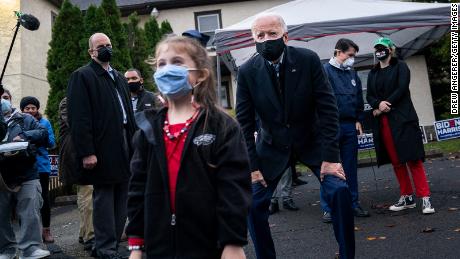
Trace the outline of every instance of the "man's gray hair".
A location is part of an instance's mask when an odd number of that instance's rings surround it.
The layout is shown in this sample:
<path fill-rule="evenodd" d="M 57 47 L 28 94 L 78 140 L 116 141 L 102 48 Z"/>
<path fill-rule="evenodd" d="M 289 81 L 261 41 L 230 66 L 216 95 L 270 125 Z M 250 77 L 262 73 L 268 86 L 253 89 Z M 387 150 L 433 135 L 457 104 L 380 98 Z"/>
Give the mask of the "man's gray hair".
<path fill-rule="evenodd" d="M 254 27 L 257 21 L 263 18 L 271 17 L 279 19 L 278 20 L 280 25 L 283 30 L 283 34 L 284 33 L 288 32 L 288 28 L 282 16 L 276 13 L 267 12 L 265 13 L 261 13 L 257 15 L 252 23 L 251 27 L 251 31 L 254 37 L 255 35 Z"/>

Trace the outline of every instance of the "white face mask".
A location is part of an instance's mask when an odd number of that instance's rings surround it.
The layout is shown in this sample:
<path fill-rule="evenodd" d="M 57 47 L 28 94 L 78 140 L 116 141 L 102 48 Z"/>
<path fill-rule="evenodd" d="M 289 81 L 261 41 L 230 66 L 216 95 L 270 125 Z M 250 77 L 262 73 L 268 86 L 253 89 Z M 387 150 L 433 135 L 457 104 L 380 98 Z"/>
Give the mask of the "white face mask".
<path fill-rule="evenodd" d="M 347 59 L 343 62 L 342 66 L 345 68 L 351 68 L 354 64 L 354 57 L 351 57 Z"/>

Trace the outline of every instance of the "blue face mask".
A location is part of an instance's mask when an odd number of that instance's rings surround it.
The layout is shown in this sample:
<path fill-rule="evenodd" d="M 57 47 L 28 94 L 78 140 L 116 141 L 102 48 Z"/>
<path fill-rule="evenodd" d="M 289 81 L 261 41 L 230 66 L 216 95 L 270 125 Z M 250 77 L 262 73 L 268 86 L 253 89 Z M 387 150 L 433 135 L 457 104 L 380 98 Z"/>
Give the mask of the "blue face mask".
<path fill-rule="evenodd" d="M 8 113 L 9 112 L 11 112 L 12 108 L 10 101 L 3 99 L 1 99 L 1 106 L 2 114 L 4 115 Z"/>
<path fill-rule="evenodd" d="M 171 99 L 176 99 L 184 96 L 190 93 L 193 89 L 188 80 L 188 76 L 189 70 L 196 70 L 194 69 L 188 69 L 182 66 L 172 65 L 166 65 L 158 70 L 154 73 L 153 78 L 160 92 L 164 95 Z"/>

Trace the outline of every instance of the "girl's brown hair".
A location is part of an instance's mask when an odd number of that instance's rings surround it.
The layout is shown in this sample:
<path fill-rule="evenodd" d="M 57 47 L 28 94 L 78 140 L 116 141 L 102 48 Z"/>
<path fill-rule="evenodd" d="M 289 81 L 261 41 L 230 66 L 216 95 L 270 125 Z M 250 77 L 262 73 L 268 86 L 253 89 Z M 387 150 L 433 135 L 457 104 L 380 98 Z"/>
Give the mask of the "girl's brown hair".
<path fill-rule="evenodd" d="M 8 89 L 4 89 L 4 93 L 6 93 L 9 97 L 11 102 L 12 99 L 12 96 L 9 90 Z"/>
<path fill-rule="evenodd" d="M 196 66 L 195 68 L 200 70 L 199 73 L 206 73 L 203 71 L 207 70 L 209 74 L 207 78 L 197 86 L 194 88 L 193 93 L 194 102 L 200 105 L 204 110 L 204 124 L 202 129 L 202 133 L 208 132 L 209 129 L 214 129 L 218 138 L 224 137 L 224 133 L 228 128 L 227 122 L 222 115 L 221 107 L 220 109 L 216 104 L 216 99 L 215 80 L 212 62 L 206 50 L 197 40 L 180 36 L 169 36 L 157 44 L 156 48 L 155 57 L 158 57 L 160 52 L 166 47 L 171 48 L 178 52 L 185 53 L 193 60 Z M 208 146 L 201 148 L 200 154 L 211 169 L 216 167 L 212 160 L 212 146 L 208 144 Z M 204 77 L 204 74 L 199 75 Z M 156 63 L 154 59 L 153 63 Z"/>
<path fill-rule="evenodd" d="M 156 47 L 155 57 L 158 57 L 159 53 L 166 46 L 180 52 L 187 53 L 195 63 L 197 69 L 199 69 L 198 73 L 205 73 L 202 71 L 206 70 L 209 71 L 209 76 L 197 86 L 193 90 L 194 101 L 202 107 L 208 110 L 212 110 L 216 109 L 216 101 L 215 78 L 211 60 L 205 48 L 204 49 L 197 40 L 181 36 L 169 36 L 158 43 Z"/>

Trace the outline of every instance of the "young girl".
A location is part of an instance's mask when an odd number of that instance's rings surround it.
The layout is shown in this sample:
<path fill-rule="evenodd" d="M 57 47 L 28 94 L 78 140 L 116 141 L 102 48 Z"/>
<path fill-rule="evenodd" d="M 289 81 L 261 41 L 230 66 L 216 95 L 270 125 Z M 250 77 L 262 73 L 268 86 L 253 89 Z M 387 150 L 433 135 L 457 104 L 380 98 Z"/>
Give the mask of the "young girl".
<path fill-rule="evenodd" d="M 374 121 L 373 126 L 373 133 L 378 165 L 386 164 L 391 162 L 400 186 L 400 199 L 394 204 L 388 208 L 392 211 L 399 211 L 416 207 L 411 181 L 407 167 L 410 169 L 415 187 L 417 197 L 422 198 L 422 214 L 431 214 L 435 212 L 430 200 L 430 190 L 427 180 L 423 162 L 425 156 L 418 118 L 410 96 L 409 86 L 410 80 L 410 70 L 405 62 L 395 57 L 396 46 L 389 38 L 380 38 L 374 43 L 375 55 L 380 62 L 369 73 L 367 85 L 367 101 L 373 108 Z"/>
<path fill-rule="evenodd" d="M 251 183 L 248 157 L 241 130 L 234 120 L 216 107 L 215 100 L 215 86 L 211 63 L 206 51 L 197 40 L 183 37 L 170 37 L 160 42 L 156 49 L 156 71 L 154 79 L 158 88 L 166 100 L 166 107 L 158 111 L 150 110 L 138 114 L 136 119 L 139 129 L 133 138 L 134 154 L 131 163 L 132 176 L 130 181 L 128 206 L 129 222 L 127 229 L 128 241 L 132 259 L 142 258 L 142 249 L 146 252 L 148 258 L 245 258 L 243 246 L 247 244 L 247 217 L 251 196 Z"/>

